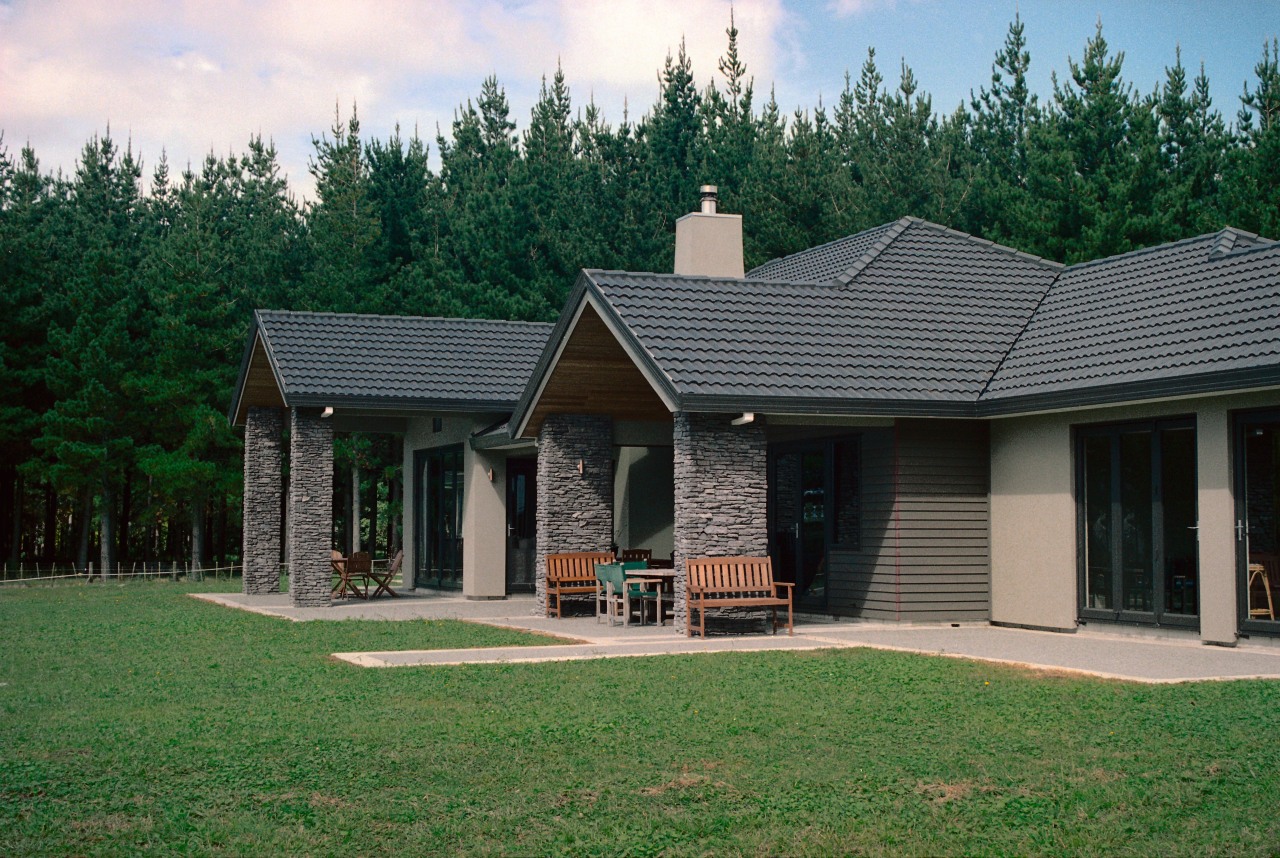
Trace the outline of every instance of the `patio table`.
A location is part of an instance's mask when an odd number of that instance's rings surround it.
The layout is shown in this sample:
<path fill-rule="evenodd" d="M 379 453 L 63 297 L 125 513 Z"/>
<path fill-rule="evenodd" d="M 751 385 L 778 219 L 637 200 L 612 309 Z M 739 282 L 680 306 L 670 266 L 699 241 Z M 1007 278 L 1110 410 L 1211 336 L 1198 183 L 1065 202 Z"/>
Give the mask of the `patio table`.
<path fill-rule="evenodd" d="M 658 624 L 665 625 L 665 616 L 663 606 L 663 595 L 669 596 L 669 606 L 674 610 L 674 587 L 675 573 L 674 569 L 651 568 L 624 569 L 624 576 L 629 583 L 656 585 L 657 598 L 656 600 Z"/>

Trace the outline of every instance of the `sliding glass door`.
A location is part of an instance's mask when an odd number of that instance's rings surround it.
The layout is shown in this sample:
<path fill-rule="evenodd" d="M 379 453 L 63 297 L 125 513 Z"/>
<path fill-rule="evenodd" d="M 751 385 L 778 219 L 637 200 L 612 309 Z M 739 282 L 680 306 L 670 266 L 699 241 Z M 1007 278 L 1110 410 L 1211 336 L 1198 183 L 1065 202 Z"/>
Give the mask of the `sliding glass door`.
<path fill-rule="evenodd" d="M 1238 552 L 1238 591 L 1240 595 L 1241 629 L 1248 632 L 1280 633 L 1280 410 L 1238 415 L 1235 422 L 1236 490 L 1236 536 Z"/>
<path fill-rule="evenodd" d="M 1078 532 L 1082 618 L 1169 625 L 1196 625 L 1198 621 L 1198 578 L 1196 452 L 1195 427 L 1190 418 L 1082 428 L 1077 435 Z"/>
<path fill-rule="evenodd" d="M 459 446 L 416 451 L 414 459 L 415 586 L 455 589 L 462 587 L 463 555 L 461 533 L 463 494 L 463 449 Z"/>

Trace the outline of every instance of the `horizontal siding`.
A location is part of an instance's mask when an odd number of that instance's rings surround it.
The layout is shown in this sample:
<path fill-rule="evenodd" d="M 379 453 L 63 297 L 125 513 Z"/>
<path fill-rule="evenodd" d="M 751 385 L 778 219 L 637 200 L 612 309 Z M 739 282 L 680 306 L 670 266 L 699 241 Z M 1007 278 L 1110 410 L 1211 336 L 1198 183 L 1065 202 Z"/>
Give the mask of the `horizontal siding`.
<path fill-rule="evenodd" d="M 861 541 L 857 547 L 834 547 L 829 558 L 829 606 L 833 613 L 870 618 L 921 622 L 982 620 L 990 617 L 989 442 L 986 424 L 968 421 L 900 420 L 894 430 L 868 430 L 863 434 Z"/>

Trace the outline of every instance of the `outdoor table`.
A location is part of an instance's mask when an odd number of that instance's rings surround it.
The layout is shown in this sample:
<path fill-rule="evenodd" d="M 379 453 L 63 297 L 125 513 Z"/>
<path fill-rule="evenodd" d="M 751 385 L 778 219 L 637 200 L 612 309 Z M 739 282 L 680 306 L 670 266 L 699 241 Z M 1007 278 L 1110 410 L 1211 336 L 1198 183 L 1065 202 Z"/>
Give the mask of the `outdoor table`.
<path fill-rule="evenodd" d="M 669 603 L 674 611 L 674 587 L 675 571 L 671 569 L 651 568 L 624 569 L 624 576 L 630 582 L 640 584 L 657 584 L 657 616 L 659 625 L 665 625 L 665 620 L 663 608 L 663 598 L 664 594 L 670 597 Z"/>

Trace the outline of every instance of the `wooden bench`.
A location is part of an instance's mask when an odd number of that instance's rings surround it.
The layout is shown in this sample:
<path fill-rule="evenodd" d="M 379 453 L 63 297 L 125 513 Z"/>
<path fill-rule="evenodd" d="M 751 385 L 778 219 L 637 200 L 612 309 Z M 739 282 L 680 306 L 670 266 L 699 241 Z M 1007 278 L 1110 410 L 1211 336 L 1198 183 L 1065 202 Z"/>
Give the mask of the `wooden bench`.
<path fill-rule="evenodd" d="M 690 559 L 686 563 L 686 626 L 688 637 L 693 635 L 692 613 L 695 609 L 699 611 L 700 623 L 696 628 L 705 637 L 706 610 L 733 607 L 771 607 L 774 633 L 778 628 L 777 608 L 787 607 L 787 627 L 789 635 L 793 635 L 792 583 L 774 581 L 770 557 L 731 557 Z"/>
<path fill-rule="evenodd" d="M 613 552 L 578 552 L 546 555 L 546 608 L 547 616 L 561 617 L 562 596 L 567 595 L 595 594 L 597 589 L 595 566 L 600 563 L 610 563 L 614 561 Z"/>

